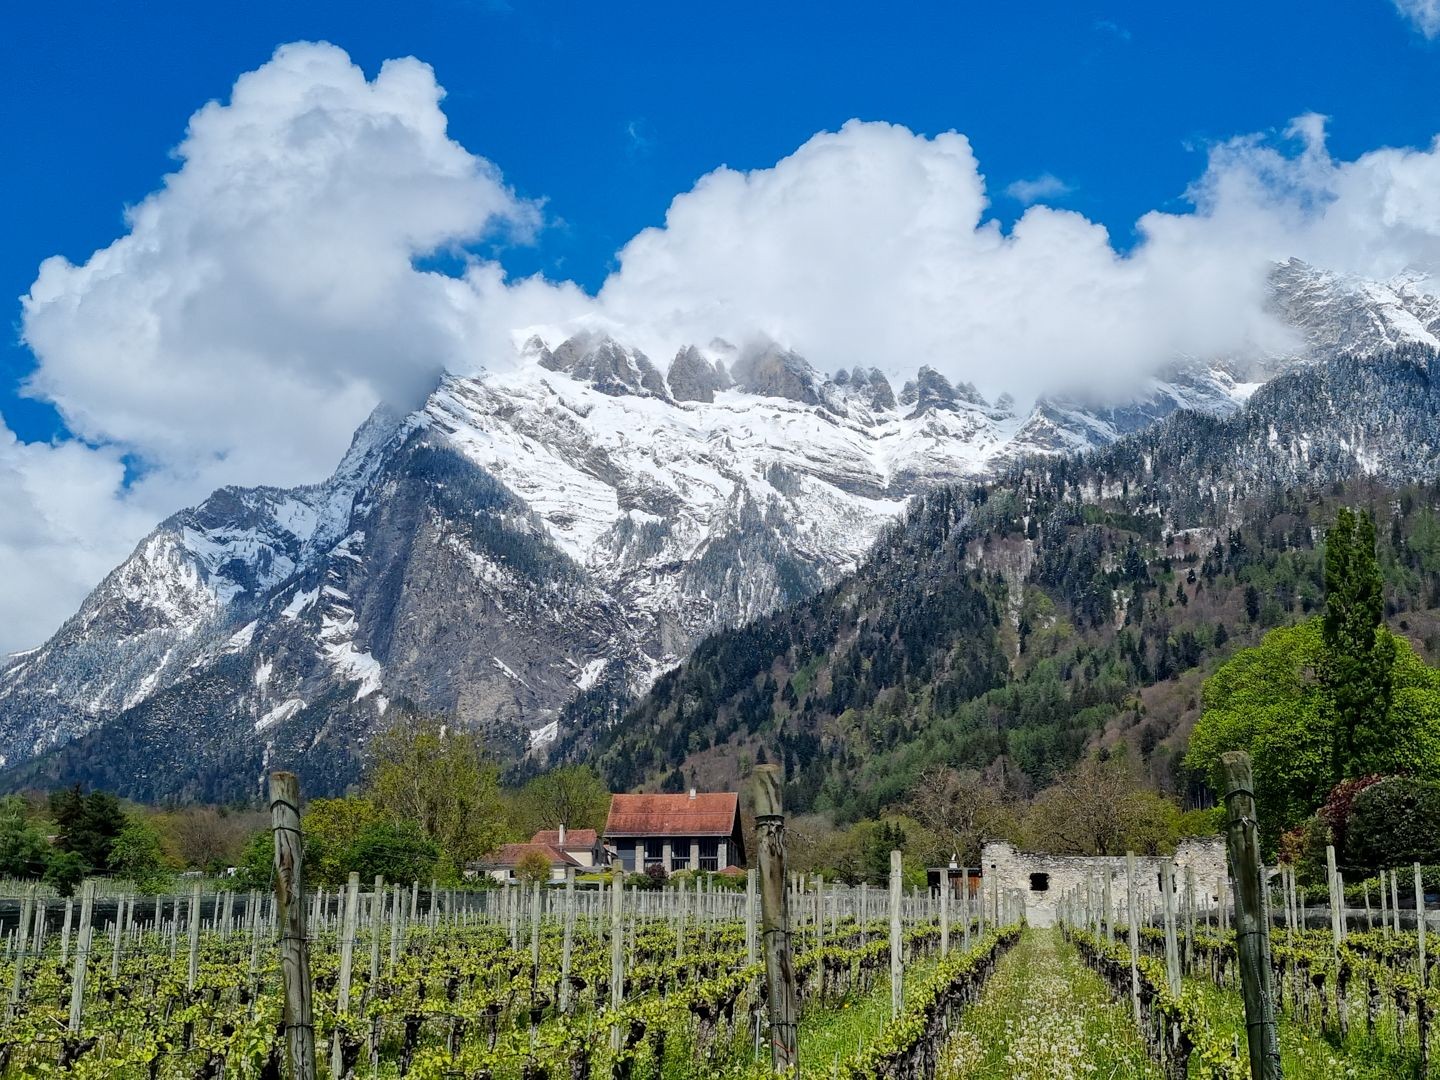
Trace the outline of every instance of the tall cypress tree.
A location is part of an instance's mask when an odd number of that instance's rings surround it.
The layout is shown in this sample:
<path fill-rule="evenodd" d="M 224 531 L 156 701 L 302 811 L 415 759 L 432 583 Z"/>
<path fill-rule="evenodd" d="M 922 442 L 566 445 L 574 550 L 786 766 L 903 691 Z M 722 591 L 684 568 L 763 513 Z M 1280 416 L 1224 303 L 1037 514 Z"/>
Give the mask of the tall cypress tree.
<path fill-rule="evenodd" d="M 1394 639 L 1384 624 L 1383 582 L 1375 551 L 1375 525 L 1370 513 L 1340 509 L 1335 525 L 1327 532 L 1325 559 L 1326 603 L 1323 617 L 1324 669 L 1321 674 L 1335 713 L 1332 770 L 1336 781 L 1366 773 L 1372 749 L 1383 740 L 1393 696 Z"/>

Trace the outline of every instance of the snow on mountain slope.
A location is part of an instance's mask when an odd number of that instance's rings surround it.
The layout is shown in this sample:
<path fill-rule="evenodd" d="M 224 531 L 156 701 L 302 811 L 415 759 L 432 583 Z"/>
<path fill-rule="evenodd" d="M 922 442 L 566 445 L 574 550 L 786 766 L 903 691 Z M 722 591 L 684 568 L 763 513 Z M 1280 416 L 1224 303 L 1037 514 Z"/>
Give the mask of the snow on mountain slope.
<path fill-rule="evenodd" d="M 368 737 L 396 701 L 482 726 L 507 753 L 554 738 L 558 712 L 577 694 L 603 684 L 641 690 L 704 634 L 794 601 L 855 568 L 881 528 L 924 485 L 983 477 L 1024 454 L 1072 452 L 1109 444 L 1180 409 L 1230 414 L 1262 383 L 1304 356 L 1180 362 L 1118 403 L 1053 396 L 1020 413 L 1007 397 L 993 404 L 924 366 L 899 391 L 875 368 L 821 376 L 806 360 L 775 345 L 738 348 L 721 341 L 682 349 L 664 370 L 636 349 L 597 333 L 540 332 L 509 371 L 443 379 L 421 409 L 404 418 L 377 409 L 327 482 L 297 489 L 225 489 L 161 524 L 43 647 L 0 664 L 0 764 L 14 765 L 69 745 L 72 775 L 87 748 L 139 744 L 168 769 L 197 774 L 192 761 L 241 762 L 253 777 L 274 754 L 329 762 L 341 784 Z M 1275 307 L 1315 355 L 1437 340 L 1440 302 L 1404 284 L 1351 283 L 1291 262 L 1274 272 Z M 173 791 L 161 769 L 130 790 Z"/>

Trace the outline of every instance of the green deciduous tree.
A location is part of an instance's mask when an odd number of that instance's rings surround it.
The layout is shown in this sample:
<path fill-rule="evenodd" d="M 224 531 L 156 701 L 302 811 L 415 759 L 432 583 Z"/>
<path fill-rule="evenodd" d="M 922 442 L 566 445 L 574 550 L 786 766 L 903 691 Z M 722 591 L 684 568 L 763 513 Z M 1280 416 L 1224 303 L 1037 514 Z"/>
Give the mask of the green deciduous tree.
<path fill-rule="evenodd" d="M 127 822 L 111 845 L 108 860 L 108 869 L 113 873 L 133 881 L 141 891 L 154 893 L 164 889 L 170 878 L 169 869 L 165 861 L 159 832 L 150 821 L 140 815 L 130 815 Z"/>
<path fill-rule="evenodd" d="M 514 798 L 514 814 L 517 831 L 527 837 L 542 829 L 555 829 L 562 824 L 569 828 L 603 828 L 610 803 L 610 791 L 595 771 L 587 765 L 568 765 L 553 769 L 526 784 Z"/>
<path fill-rule="evenodd" d="M 1355 796 L 1348 823 L 1344 856 L 1349 863 L 1369 870 L 1409 866 L 1416 862 L 1427 864 L 1440 863 L 1440 782 L 1392 776 L 1369 786 Z"/>
<path fill-rule="evenodd" d="M 438 719 L 409 717 L 377 739 L 368 792 L 375 805 L 394 818 L 413 823 L 437 845 L 452 874 L 462 871 L 465 863 L 494 849 L 503 836 L 504 820 L 496 766 L 484 753 L 476 735 L 442 726 Z"/>
<path fill-rule="evenodd" d="M 51 850 L 46 838 L 37 827 L 30 822 L 24 801 L 20 797 L 12 796 L 0 799 L 0 875 L 23 878 L 38 878 L 44 873 Z"/>
<path fill-rule="evenodd" d="M 1297 625 L 1270 631 L 1257 647 L 1239 651 L 1210 677 L 1204 688 L 1204 711 L 1192 734 L 1186 760 L 1191 767 L 1212 774 L 1223 751 L 1244 750 L 1252 755 L 1261 831 L 1269 845 L 1284 831 L 1307 819 L 1323 803 L 1334 786 L 1334 750 L 1338 720 L 1330 687 L 1322 676 L 1326 662 L 1326 647 L 1319 617 Z M 1395 649 L 1390 675 L 1392 699 L 1384 729 L 1362 740 L 1364 771 L 1388 774 L 1406 772 L 1421 778 L 1440 778 L 1440 672 L 1426 665 L 1403 638 L 1393 638 Z"/>

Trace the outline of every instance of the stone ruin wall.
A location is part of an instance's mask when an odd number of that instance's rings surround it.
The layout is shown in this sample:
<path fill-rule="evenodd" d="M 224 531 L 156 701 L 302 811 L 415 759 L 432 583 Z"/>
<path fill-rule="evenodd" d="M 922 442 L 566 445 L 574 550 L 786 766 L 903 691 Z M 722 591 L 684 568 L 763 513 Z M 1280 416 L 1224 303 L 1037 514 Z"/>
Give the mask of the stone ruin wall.
<path fill-rule="evenodd" d="M 1112 900 L 1117 912 L 1123 909 L 1126 893 L 1126 857 L 1094 857 L 1068 856 L 1020 851 L 1008 842 L 987 842 L 982 848 L 981 865 L 987 892 L 996 881 L 1002 890 L 1015 890 L 1024 900 L 1029 924 L 1044 927 L 1055 925 L 1058 905 L 1065 892 L 1074 889 L 1084 890 L 1087 881 L 1110 876 Z M 1176 890 L 1184 890 L 1187 868 L 1193 868 L 1196 891 L 1195 902 L 1198 911 L 1213 908 L 1219 901 L 1221 883 L 1228 875 L 1223 837 L 1183 839 L 1174 855 Z M 1137 900 L 1142 910 L 1157 910 L 1162 903 L 1160 881 L 1162 857 L 1136 856 Z"/>

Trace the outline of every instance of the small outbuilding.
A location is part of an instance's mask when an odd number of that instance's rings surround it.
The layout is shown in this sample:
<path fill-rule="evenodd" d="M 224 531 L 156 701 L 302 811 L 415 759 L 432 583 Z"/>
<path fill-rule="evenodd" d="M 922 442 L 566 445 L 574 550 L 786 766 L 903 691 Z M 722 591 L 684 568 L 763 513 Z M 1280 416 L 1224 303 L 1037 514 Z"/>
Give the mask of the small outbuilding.
<path fill-rule="evenodd" d="M 494 853 L 474 865 L 474 869 L 503 883 L 516 880 L 516 871 L 522 859 L 532 853 L 537 853 L 546 859 L 550 867 L 550 880 L 556 882 L 564 881 L 567 868 L 582 873 L 604 868 L 609 861 L 596 829 L 567 830 L 563 825 L 556 830 L 540 830 L 527 842 L 504 844 Z"/>

